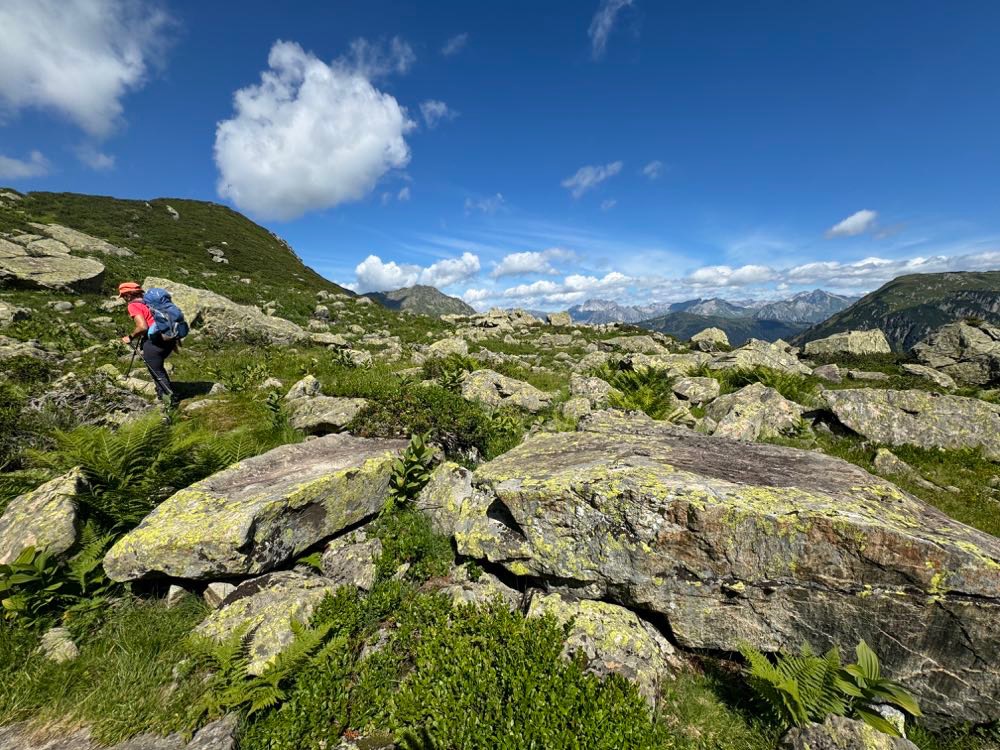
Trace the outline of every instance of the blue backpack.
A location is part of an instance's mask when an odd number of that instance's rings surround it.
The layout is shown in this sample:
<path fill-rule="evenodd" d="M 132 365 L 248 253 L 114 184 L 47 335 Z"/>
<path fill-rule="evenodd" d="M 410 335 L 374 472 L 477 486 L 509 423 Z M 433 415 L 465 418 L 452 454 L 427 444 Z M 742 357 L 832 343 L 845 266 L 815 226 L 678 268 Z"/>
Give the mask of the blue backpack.
<path fill-rule="evenodd" d="M 155 322 L 148 332 L 149 336 L 155 333 L 166 341 L 179 340 L 183 339 L 189 332 L 189 327 L 180 308 L 174 304 L 168 291 L 161 288 L 152 288 L 145 292 L 143 301 L 152 313 Z"/>

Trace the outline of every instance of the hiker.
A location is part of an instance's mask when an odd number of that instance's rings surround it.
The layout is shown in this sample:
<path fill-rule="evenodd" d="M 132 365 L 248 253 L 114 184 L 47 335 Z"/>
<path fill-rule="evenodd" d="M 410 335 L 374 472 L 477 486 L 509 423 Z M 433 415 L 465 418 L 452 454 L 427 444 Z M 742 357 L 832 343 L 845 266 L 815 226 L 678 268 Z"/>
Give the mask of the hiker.
<path fill-rule="evenodd" d="M 124 282 L 118 286 L 119 295 L 127 302 L 127 311 L 135 326 L 131 334 L 122 337 L 121 341 L 126 344 L 136 343 L 140 348 L 141 356 L 153 379 L 158 400 L 168 397 L 171 406 L 176 407 L 179 401 L 164 366 L 165 359 L 174 351 L 179 342 L 179 338 L 165 339 L 162 334 L 156 331 L 156 323 L 153 312 L 144 300 L 144 290 L 136 282 Z"/>

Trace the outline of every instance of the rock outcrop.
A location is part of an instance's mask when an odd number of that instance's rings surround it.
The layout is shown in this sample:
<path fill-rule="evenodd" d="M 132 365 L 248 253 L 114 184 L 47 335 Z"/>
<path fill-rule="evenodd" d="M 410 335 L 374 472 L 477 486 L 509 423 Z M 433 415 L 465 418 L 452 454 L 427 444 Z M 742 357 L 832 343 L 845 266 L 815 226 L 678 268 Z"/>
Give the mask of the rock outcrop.
<path fill-rule="evenodd" d="M 799 361 L 797 357 L 788 346 L 777 342 L 772 343 L 756 339 L 751 339 L 744 346 L 722 354 L 713 359 L 709 364 L 710 369 L 751 369 L 762 367 L 774 370 L 796 374 L 807 375 L 811 374 L 811 369 Z"/>
<path fill-rule="evenodd" d="M 974 324 L 964 321 L 941 326 L 913 347 L 913 352 L 920 362 L 942 372 L 960 382 L 971 385 L 984 386 L 1000 385 L 1000 327 L 984 323 Z"/>
<path fill-rule="evenodd" d="M 957 387 L 955 381 L 952 377 L 930 367 L 924 365 L 909 363 L 901 365 L 901 369 L 908 374 L 928 380 L 941 388 L 949 389 Z"/>
<path fill-rule="evenodd" d="M 551 395 L 536 388 L 528 383 L 502 375 L 492 370 L 484 369 L 467 374 L 462 386 L 462 394 L 465 399 L 481 403 L 492 408 L 512 406 L 534 413 L 544 410 L 551 402 Z"/>
<path fill-rule="evenodd" d="M 804 352 L 807 356 L 824 355 L 853 355 L 886 354 L 891 353 L 891 347 L 884 333 L 879 328 L 869 330 L 853 330 L 837 333 L 827 337 L 810 341 L 805 344 Z"/>
<path fill-rule="evenodd" d="M 58 555 L 70 549 L 76 541 L 77 523 L 76 498 L 85 486 L 82 470 L 76 468 L 65 474 L 49 481 L 32 491 L 17 497 L 9 503 L 0 519 L 0 564 L 9 564 L 29 545 L 37 550 L 45 550 L 52 555 Z"/>
<path fill-rule="evenodd" d="M 278 448 L 232 466 L 169 497 L 111 548 L 104 560 L 104 569 L 113 580 L 124 581 L 155 575 L 208 580 L 221 577 L 254 575 L 269 571 L 327 537 L 378 512 L 386 499 L 392 462 L 406 446 L 405 441 L 360 438 L 342 433 Z"/>
<path fill-rule="evenodd" d="M 700 351 L 707 352 L 715 352 L 729 348 L 730 342 L 726 333 L 722 329 L 715 327 L 711 327 L 703 330 L 692 336 L 690 340 L 692 347 Z"/>
<path fill-rule="evenodd" d="M 28 722 L 19 723 L 0 728 L 0 748 L 7 750 L 112 750 L 237 750 L 237 715 L 230 715 L 206 725 L 194 734 L 189 741 L 180 733 L 173 733 L 165 737 L 155 734 L 141 734 L 113 746 L 105 746 L 93 741 L 88 728 L 72 730 L 64 729 L 53 735 L 51 731 L 36 734 L 36 728 Z"/>
<path fill-rule="evenodd" d="M 792 728 L 782 739 L 777 750 L 918 750 L 917 746 L 905 738 L 894 737 L 883 733 L 862 722 L 831 714 L 822 724 L 811 724 L 805 727 Z"/>
<path fill-rule="evenodd" d="M 70 255 L 69 248 L 57 240 L 41 238 L 37 235 L 18 235 L 8 240 L 0 237 L 0 285 L 30 289 L 69 290 L 80 292 L 100 292 L 105 270 L 104 264 L 91 258 Z"/>
<path fill-rule="evenodd" d="M 282 318 L 267 315 L 257 307 L 237 304 L 228 298 L 210 291 L 193 287 L 164 278 L 148 277 L 143 282 L 144 288 L 161 287 L 167 289 L 171 294 L 174 302 L 182 309 L 189 324 L 210 336 L 220 340 L 239 341 L 250 335 L 260 337 L 274 344 L 288 344 L 307 339 L 310 334 L 298 325 Z"/>
<path fill-rule="evenodd" d="M 904 683 L 938 719 L 988 721 L 1000 717 L 1000 669 L 994 657 L 1000 647 L 1000 540 L 956 522 L 890 484 L 849 463 L 817 453 L 764 444 L 736 442 L 604 411 L 584 418 L 580 433 L 537 434 L 471 474 L 445 466 L 428 487 L 422 505 L 436 509 L 438 524 L 451 523 L 460 554 L 502 565 L 512 574 L 545 581 L 551 589 L 656 613 L 667 619 L 675 641 L 686 647 L 732 651 L 745 641 L 769 650 L 810 642 L 816 648 L 851 645 L 863 638 L 881 655 L 886 672 Z"/>
<path fill-rule="evenodd" d="M 376 575 L 376 565 L 383 549 L 380 540 L 376 537 L 371 537 L 363 530 L 359 529 L 332 540 L 327 546 L 322 556 L 322 569 L 325 576 L 338 585 L 351 585 L 368 592 L 374 584 Z"/>
<path fill-rule="evenodd" d="M 918 447 L 956 449 L 981 447 L 985 456 L 1000 461 L 1000 405 L 972 398 L 937 394 L 921 390 L 859 389 L 826 391 L 823 396 L 828 407 L 843 425 L 872 441 L 890 446 L 913 445 Z"/>
<path fill-rule="evenodd" d="M 801 425 L 802 407 L 786 399 L 776 390 L 759 383 L 753 383 L 733 393 L 718 397 L 706 408 L 706 416 L 716 423 L 712 434 L 738 440 L 753 441 L 765 437 L 772 437 L 793 433 Z"/>
<path fill-rule="evenodd" d="M 291 643 L 294 638 L 291 621 L 307 624 L 315 608 L 327 594 L 336 591 L 337 583 L 323 577 L 291 571 L 280 571 L 267 574 L 242 583 L 194 631 L 199 635 L 221 641 L 237 633 L 250 634 L 248 673 L 260 674 L 275 657 Z"/>
<path fill-rule="evenodd" d="M 320 396 L 295 399 L 289 402 L 290 419 L 288 424 L 308 435 L 324 435 L 342 431 L 368 403 L 368 399 Z"/>

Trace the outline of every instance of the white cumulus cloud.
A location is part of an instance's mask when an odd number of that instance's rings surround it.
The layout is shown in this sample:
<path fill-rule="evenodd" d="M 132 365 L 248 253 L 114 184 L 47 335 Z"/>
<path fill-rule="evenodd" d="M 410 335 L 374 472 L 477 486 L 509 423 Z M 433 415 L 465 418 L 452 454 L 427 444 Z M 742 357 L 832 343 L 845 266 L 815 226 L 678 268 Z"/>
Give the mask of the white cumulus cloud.
<path fill-rule="evenodd" d="M 428 100 L 420 103 L 420 111 L 428 128 L 433 128 L 442 121 L 453 119 L 458 116 L 457 112 L 449 107 L 445 102 L 437 100 Z"/>
<path fill-rule="evenodd" d="M 0 3 L 0 110 L 15 112 L 25 108 L 52 109 L 67 117 L 93 136 L 106 137 L 120 121 L 123 111 L 122 99 L 127 92 L 140 88 L 147 80 L 149 68 L 158 64 L 166 45 L 166 35 L 171 24 L 169 16 L 155 5 L 143 0 L 14 0 Z"/>
<path fill-rule="evenodd" d="M 445 259 L 424 267 L 414 264 L 399 264 L 394 261 L 385 262 L 378 255 L 370 255 L 355 267 L 356 283 L 351 287 L 359 292 L 383 291 L 423 284 L 441 288 L 472 278 L 479 272 L 481 266 L 478 256 L 466 251 L 461 257 Z"/>
<path fill-rule="evenodd" d="M 376 89 L 360 68 L 351 68 L 340 62 L 328 65 L 294 42 L 275 42 L 268 59 L 269 69 L 261 74 L 261 83 L 238 90 L 234 96 L 235 116 L 217 124 L 214 158 L 220 173 L 218 192 L 241 208 L 263 218 L 286 219 L 362 198 L 374 188 L 379 178 L 391 169 L 405 167 L 411 156 L 404 135 L 414 126 L 403 107 L 390 95 Z"/>
<path fill-rule="evenodd" d="M 509 276 L 533 274 L 558 274 L 557 269 L 552 265 L 553 261 L 574 259 L 575 254 L 570 251 L 560 248 L 551 248 L 543 251 L 531 251 L 512 253 L 504 256 L 500 262 L 496 264 L 490 274 L 494 278 Z"/>
<path fill-rule="evenodd" d="M 878 215 L 876 211 L 868 209 L 864 209 L 858 211 L 844 219 L 829 229 L 826 233 L 827 238 L 832 238 L 846 236 L 855 236 L 869 231 L 874 228 Z"/>
<path fill-rule="evenodd" d="M 642 175 L 651 180 L 657 179 L 662 175 L 664 168 L 663 162 L 659 160 L 653 160 L 646 164 L 641 171 Z"/>
<path fill-rule="evenodd" d="M 746 286 L 764 283 L 774 280 L 777 276 L 777 272 L 767 266 L 751 264 L 736 268 L 725 265 L 708 266 L 697 269 L 688 276 L 686 281 L 694 287 L 723 287 Z"/>
<path fill-rule="evenodd" d="M 460 33 L 447 40 L 441 51 L 444 56 L 450 57 L 460 52 L 466 45 L 468 41 L 469 35 L 468 33 Z"/>
<path fill-rule="evenodd" d="M 573 175 L 563 180 L 560 185 L 571 191 L 573 198 L 579 198 L 586 192 L 606 180 L 620 173 L 623 166 L 622 161 L 617 161 L 604 165 L 587 165 L 582 167 Z"/>
<path fill-rule="evenodd" d="M 22 179 L 47 175 L 50 168 L 49 162 L 41 152 L 35 150 L 30 153 L 27 159 L 20 159 L 0 155 L 0 178 L 9 179 Z"/>
<path fill-rule="evenodd" d="M 588 32 L 591 42 L 593 59 L 598 59 L 602 57 L 605 51 L 608 39 L 620 11 L 632 4 L 632 0 L 602 0 L 600 7 L 592 19 Z"/>

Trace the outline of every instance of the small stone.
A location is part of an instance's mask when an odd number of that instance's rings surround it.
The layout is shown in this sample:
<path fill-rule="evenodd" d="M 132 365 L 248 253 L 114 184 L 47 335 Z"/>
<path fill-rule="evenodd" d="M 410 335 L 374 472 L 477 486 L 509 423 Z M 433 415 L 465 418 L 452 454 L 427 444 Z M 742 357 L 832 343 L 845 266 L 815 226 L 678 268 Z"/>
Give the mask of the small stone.
<path fill-rule="evenodd" d="M 840 383 L 843 378 L 839 366 L 835 364 L 827 364 L 815 368 L 812 372 L 813 376 L 829 382 Z"/>
<path fill-rule="evenodd" d="M 375 582 L 377 562 L 382 553 L 382 544 L 378 538 L 368 536 L 364 530 L 357 530 L 331 541 L 327 546 L 322 557 L 322 570 L 325 576 L 336 583 L 354 586 L 363 591 L 370 591 Z"/>
<path fill-rule="evenodd" d="M 203 598 L 207 605 L 213 609 L 220 607 L 225 599 L 238 588 L 233 584 L 228 582 L 211 582 L 205 588 L 203 594 Z"/>
<path fill-rule="evenodd" d="M 40 640 L 39 649 L 47 659 L 59 663 L 75 660 L 79 654 L 78 648 L 72 639 L 70 632 L 66 627 L 54 627 L 45 632 Z"/>
<path fill-rule="evenodd" d="M 179 585 L 170 585 L 165 598 L 165 605 L 168 610 L 176 606 L 187 596 L 189 592 Z"/>
<path fill-rule="evenodd" d="M 304 377 L 293 385 L 285 396 L 286 400 L 290 401 L 301 398 L 317 396 L 321 393 L 321 384 L 319 380 L 310 374 Z"/>

